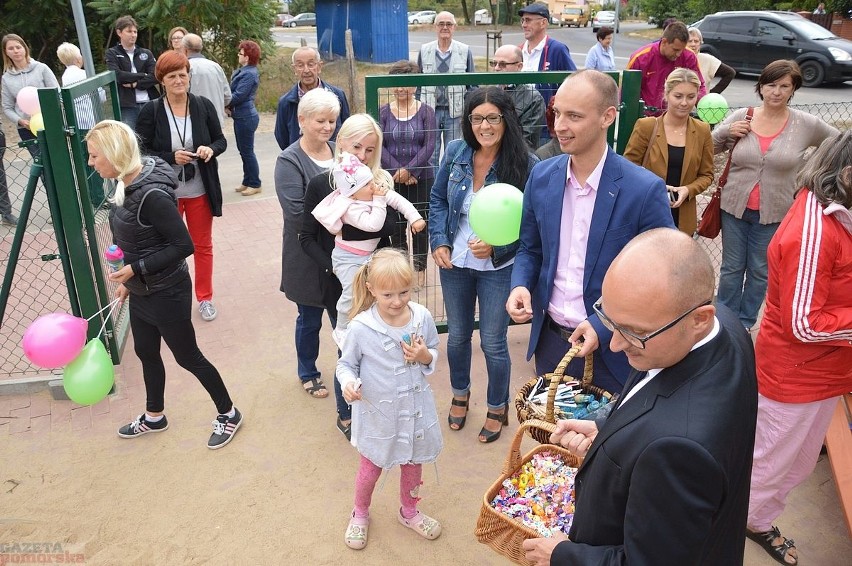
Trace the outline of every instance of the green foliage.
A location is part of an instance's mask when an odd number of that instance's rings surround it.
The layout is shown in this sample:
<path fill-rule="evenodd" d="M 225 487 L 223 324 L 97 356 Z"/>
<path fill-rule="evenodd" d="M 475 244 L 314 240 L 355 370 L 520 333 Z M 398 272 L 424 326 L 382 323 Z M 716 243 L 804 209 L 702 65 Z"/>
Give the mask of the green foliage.
<path fill-rule="evenodd" d="M 308 12 L 316 12 L 315 0 L 292 0 L 289 5 L 290 14 L 295 16 L 301 13 Z"/>
<path fill-rule="evenodd" d="M 71 8 L 68 0 L 5 0 L 0 11 L 0 36 L 11 32 L 20 35 L 28 44 L 33 58 L 46 64 L 60 75 L 64 68 L 56 56 L 56 49 L 64 41 L 79 43 Z M 94 10 L 84 6 L 84 12 L 95 61 L 103 60 L 103 51 L 100 47 L 105 41 L 104 31 L 100 27 L 99 18 Z"/>
<path fill-rule="evenodd" d="M 130 0 L 126 2 L 114 2 L 110 0 L 91 0 L 87 4 L 97 12 L 101 21 L 111 28 L 114 21 L 121 15 L 131 14 L 139 25 L 140 43 L 158 54 L 168 46 L 167 35 L 170 29 L 176 26 L 182 26 L 204 38 L 204 55 L 220 63 L 228 72 L 236 67 L 238 45 L 241 40 L 250 39 L 260 44 L 262 53 L 271 53 L 276 49 L 269 30 L 280 5 L 277 0 Z"/>

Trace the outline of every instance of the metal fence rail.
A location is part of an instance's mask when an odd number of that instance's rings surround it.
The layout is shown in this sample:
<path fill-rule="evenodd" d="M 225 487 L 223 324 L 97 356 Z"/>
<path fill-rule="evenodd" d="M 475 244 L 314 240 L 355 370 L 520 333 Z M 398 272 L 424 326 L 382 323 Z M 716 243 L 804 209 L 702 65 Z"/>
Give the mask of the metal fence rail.
<path fill-rule="evenodd" d="M 24 356 L 20 344 L 24 333 L 31 322 L 41 315 L 61 311 L 88 318 L 110 302 L 115 286 L 106 280 L 102 250 L 112 240 L 105 197 L 112 189 L 112 182 L 106 183 L 86 165 L 87 155 L 82 140 L 87 130 L 100 120 L 120 115 L 112 72 L 102 74 L 62 90 L 40 89 L 39 98 L 46 128 L 35 141 L 6 148 L 3 161 L 13 212 L 21 217 L 17 227 L 0 226 L 0 272 L 3 276 L 0 292 L 0 379 L 60 373 L 60 368 L 36 368 Z M 103 337 L 114 362 L 118 362 L 127 327 L 126 308 L 116 310 L 108 321 L 100 314 L 89 322 L 88 339 L 95 338 L 103 323 L 107 329 Z"/>

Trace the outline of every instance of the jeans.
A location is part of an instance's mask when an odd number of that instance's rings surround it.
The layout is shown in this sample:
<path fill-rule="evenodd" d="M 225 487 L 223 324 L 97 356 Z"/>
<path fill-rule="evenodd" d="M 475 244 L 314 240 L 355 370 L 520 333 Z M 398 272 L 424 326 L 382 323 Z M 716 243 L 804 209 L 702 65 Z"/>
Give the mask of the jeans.
<path fill-rule="evenodd" d="M 295 327 L 295 343 L 297 359 L 298 376 L 303 383 L 322 376 L 316 366 L 316 361 L 319 355 L 320 337 L 323 313 L 326 309 L 319 307 L 297 304 L 298 314 Z M 341 386 L 335 375 L 333 382 L 337 412 L 340 419 L 345 421 L 351 419 L 351 408 L 343 397 Z M 328 314 L 332 327 L 336 327 L 337 315 L 329 310 Z"/>
<path fill-rule="evenodd" d="M 257 188 L 261 187 L 260 173 L 257 159 L 254 150 L 254 143 L 255 133 L 259 123 L 259 115 L 255 114 L 254 115 L 234 117 L 234 131 L 238 150 L 241 157 L 243 168 L 243 176 L 242 185 L 253 188 Z"/>
<path fill-rule="evenodd" d="M 448 326 L 447 353 L 453 396 L 464 397 L 470 389 L 470 375 L 472 348 L 471 340 L 474 326 L 475 310 L 477 299 L 479 303 L 480 342 L 485 359 L 488 378 L 487 405 L 489 409 L 498 410 L 507 405 L 511 364 L 507 342 L 507 329 L 510 319 L 505 307 L 510 292 L 512 267 L 510 266 L 493 271 L 482 271 L 457 267 L 439 270 L 444 297 Z"/>
<path fill-rule="evenodd" d="M 131 107 L 121 107 L 121 121 L 135 130 L 138 119 L 141 109 L 146 103 L 138 103 Z"/>
<path fill-rule="evenodd" d="M 460 117 L 453 118 L 450 116 L 448 107 L 441 106 L 435 108 L 437 129 L 435 149 L 432 158 L 432 164 L 435 169 L 435 176 L 437 176 L 437 171 L 440 164 L 440 160 L 443 140 L 443 147 L 446 148 L 447 144 L 461 136 Z"/>
<path fill-rule="evenodd" d="M 759 211 L 746 209 L 741 219 L 721 210 L 723 254 L 717 298 L 720 303 L 726 306 L 738 315 L 745 328 L 749 329 L 756 323 L 759 310 L 764 300 L 767 286 L 767 248 L 780 223 L 763 225 L 759 223 Z"/>

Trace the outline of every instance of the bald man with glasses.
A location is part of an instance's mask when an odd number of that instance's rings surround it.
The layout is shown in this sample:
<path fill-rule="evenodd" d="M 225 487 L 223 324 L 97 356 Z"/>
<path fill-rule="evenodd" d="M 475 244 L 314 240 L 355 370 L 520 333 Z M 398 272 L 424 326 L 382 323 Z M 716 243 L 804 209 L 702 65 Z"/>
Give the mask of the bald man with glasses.
<path fill-rule="evenodd" d="M 524 541 L 525 557 L 534 565 L 603 564 L 698 565 L 743 563 L 751 467 L 758 404 L 753 343 L 734 313 L 723 306 L 713 306 L 715 275 L 711 260 L 695 240 L 676 230 L 661 228 L 642 233 L 625 246 L 612 263 L 604 278 L 601 299 L 595 303 L 595 311 L 612 334 L 610 349 L 625 352 L 633 369 L 620 399 L 609 414 L 596 420 L 561 420 L 550 440 L 584 459 L 575 479 L 576 509 L 569 535 Z"/>
<path fill-rule="evenodd" d="M 456 23 L 454 15 L 446 10 L 437 14 L 434 23 L 438 39 L 422 45 L 418 57 L 417 63 L 421 73 L 427 74 L 444 73 L 475 73 L 473 54 L 469 46 L 453 39 Z M 435 149 L 431 160 L 434 167 L 439 166 L 443 141 L 443 147 L 461 135 L 460 121 L 464 104 L 464 97 L 469 87 L 463 85 L 451 86 L 425 86 L 419 89 L 418 98 L 435 109 L 437 130 Z"/>
<path fill-rule="evenodd" d="M 542 96 L 531 84 L 525 83 L 511 84 L 498 85 L 511 96 L 524 133 L 524 138 L 531 150 L 535 151 L 538 147 L 541 131 L 540 125 L 543 123 L 545 114 L 545 104 Z M 496 72 L 521 72 L 523 68 L 523 56 L 520 48 L 512 45 L 504 45 L 496 50 L 492 60 L 488 62 L 491 69 Z"/>

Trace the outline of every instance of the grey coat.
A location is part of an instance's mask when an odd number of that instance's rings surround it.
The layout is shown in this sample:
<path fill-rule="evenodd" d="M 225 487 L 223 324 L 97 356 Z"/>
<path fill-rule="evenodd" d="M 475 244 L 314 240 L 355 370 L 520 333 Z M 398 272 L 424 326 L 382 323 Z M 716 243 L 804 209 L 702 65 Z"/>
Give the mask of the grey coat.
<path fill-rule="evenodd" d="M 317 283 L 321 277 L 328 277 L 321 273 L 320 266 L 305 253 L 299 241 L 298 236 L 304 205 L 304 197 L 309 181 L 326 170 L 319 167 L 304 151 L 298 140 L 280 153 L 277 160 L 274 175 L 276 191 L 283 213 L 284 224 L 283 233 L 282 271 L 280 289 L 290 301 L 298 304 L 317 307 L 326 307 L 322 286 Z M 333 150 L 334 144 L 329 141 L 329 147 Z"/>
<path fill-rule="evenodd" d="M 438 420 L 432 389 L 426 377 L 434 372 L 437 360 L 439 339 L 433 318 L 426 308 L 416 303 L 410 302 L 412 328 L 418 328 L 433 358 L 429 365 L 418 364 L 405 365 L 402 349 L 396 337 L 391 335 L 386 323 L 382 321 L 375 305 L 366 311 L 360 313 L 351 321 L 336 373 L 342 387 L 360 377 L 363 399 L 352 404 L 352 443 L 362 455 L 381 468 L 385 468 L 408 463 L 421 464 L 435 461 L 443 446 L 441 428 Z"/>

